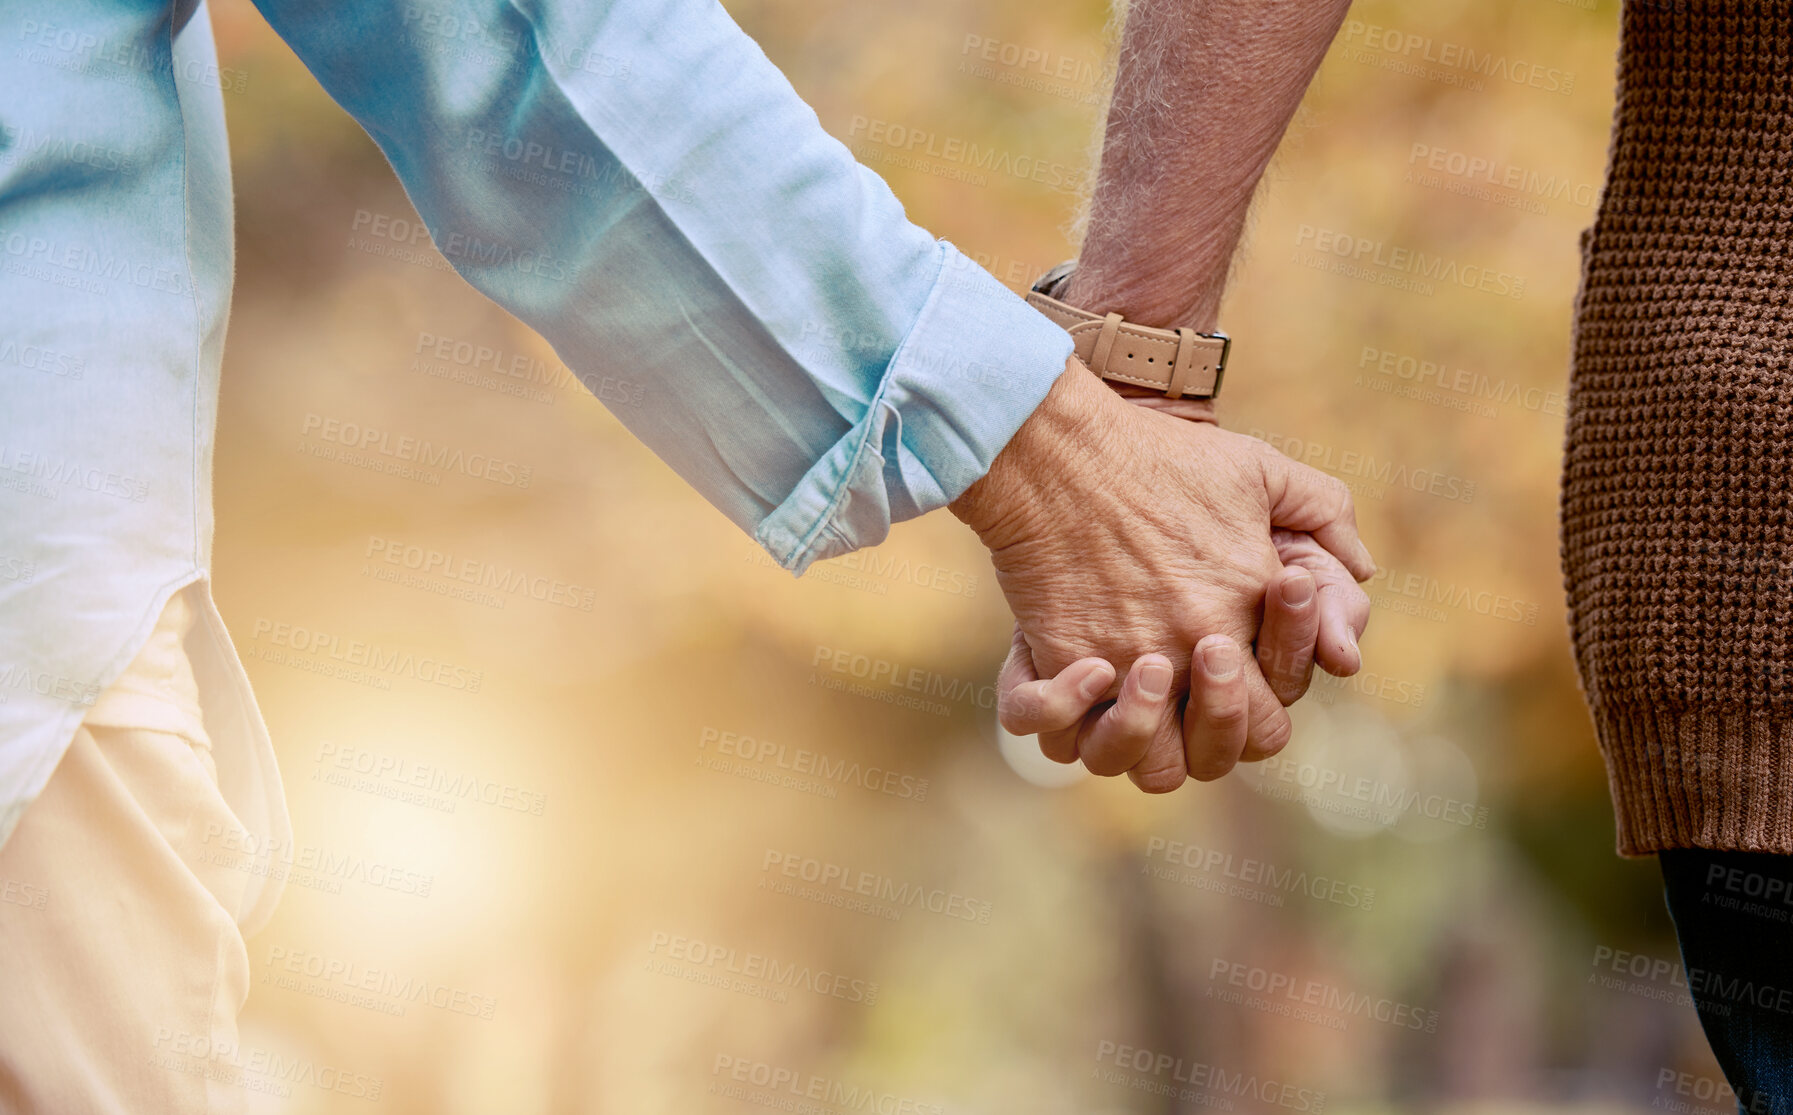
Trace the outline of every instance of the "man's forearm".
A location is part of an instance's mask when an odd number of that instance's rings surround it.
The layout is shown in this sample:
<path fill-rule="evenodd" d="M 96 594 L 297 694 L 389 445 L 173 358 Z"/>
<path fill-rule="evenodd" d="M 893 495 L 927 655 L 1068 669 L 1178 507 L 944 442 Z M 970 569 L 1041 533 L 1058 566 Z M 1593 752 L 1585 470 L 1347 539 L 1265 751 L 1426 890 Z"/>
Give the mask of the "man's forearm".
<path fill-rule="evenodd" d="M 1349 0 L 1130 0 L 1096 188 L 1080 261 L 1065 296 L 1075 306 L 1122 313 L 1128 320 L 1164 327 L 1215 328 L 1226 276 L 1253 193 L 1349 6 Z"/>

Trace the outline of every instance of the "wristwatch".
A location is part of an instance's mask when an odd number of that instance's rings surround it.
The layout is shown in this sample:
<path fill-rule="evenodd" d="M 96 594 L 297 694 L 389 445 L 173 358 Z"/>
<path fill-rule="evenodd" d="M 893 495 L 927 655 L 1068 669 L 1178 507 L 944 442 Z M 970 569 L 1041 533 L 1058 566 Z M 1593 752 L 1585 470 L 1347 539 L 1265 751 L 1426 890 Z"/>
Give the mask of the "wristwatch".
<path fill-rule="evenodd" d="M 1203 333 L 1187 328 L 1169 330 L 1126 322 L 1119 313 L 1095 314 L 1058 300 L 1070 277 L 1076 261 L 1068 261 L 1049 270 L 1032 287 L 1025 301 L 1072 335 L 1075 355 L 1100 378 L 1161 390 L 1168 398 L 1217 396 L 1230 351 L 1230 338 L 1222 332 Z"/>

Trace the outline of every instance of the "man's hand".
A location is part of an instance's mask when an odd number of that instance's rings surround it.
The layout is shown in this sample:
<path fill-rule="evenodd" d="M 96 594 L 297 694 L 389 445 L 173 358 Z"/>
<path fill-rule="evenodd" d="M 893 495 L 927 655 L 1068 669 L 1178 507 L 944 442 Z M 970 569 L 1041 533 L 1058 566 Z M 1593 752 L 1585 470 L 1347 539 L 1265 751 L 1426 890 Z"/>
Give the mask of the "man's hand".
<path fill-rule="evenodd" d="M 1224 653 L 1213 640 L 1200 647 L 1191 667 L 1187 709 L 1183 693 L 1163 693 L 1150 681 L 1161 660 L 1152 655 L 1135 661 L 1116 703 L 1099 700 L 1114 675 L 1112 666 L 1100 659 L 1084 659 L 1056 677 L 1042 679 L 1018 627 L 998 683 L 998 716 L 1005 728 L 1018 735 L 1037 734 L 1043 754 L 1061 763 L 1077 762 L 1086 746 L 1141 756 L 1126 773 L 1146 792 L 1167 792 L 1180 786 L 1189 771 L 1206 777 L 1206 769 L 1187 766 L 1198 756 L 1177 747 L 1175 725 L 1182 720 L 1186 735 L 1213 735 L 1224 724 L 1242 679 L 1214 678 L 1204 670 L 1205 652 Z M 1353 676 L 1362 665 L 1358 642 L 1368 623 L 1369 599 L 1343 564 L 1308 534 L 1278 529 L 1271 536 L 1283 568 L 1265 592 L 1262 624 L 1255 641 L 1256 664 L 1272 691 L 1285 707 L 1304 696 L 1315 664 L 1337 677 Z M 1215 423 L 1216 413 L 1212 399 L 1169 399 L 1161 393 L 1111 381 L 1105 385 L 1132 404 L 1190 422 Z M 1241 751 L 1241 759 L 1265 758 L 1267 753 Z M 1135 686 L 1133 676 L 1143 674 L 1147 683 Z"/>
<path fill-rule="evenodd" d="M 1367 578 L 1375 567 L 1357 537 L 1350 497 L 1341 482 L 1283 457 L 1256 439 L 1130 405 L 1072 360 L 1048 396 L 983 477 L 951 506 L 991 549 L 997 575 L 1040 676 L 1053 677 L 1082 658 L 1102 658 L 1124 673 L 1138 672 L 1142 696 L 1178 694 L 1187 686 L 1198 642 L 1218 672 L 1214 701 L 1192 701 L 1180 732 L 1171 717 L 1158 724 L 1142 750 L 1136 699 L 1107 731 L 1093 728 L 1077 744 L 1079 757 L 1097 774 L 1115 774 L 1139 768 L 1148 753 L 1163 760 L 1163 769 L 1142 769 L 1134 779 L 1158 787 L 1183 770 L 1199 778 L 1219 777 L 1239 759 L 1274 754 L 1289 738 L 1290 720 L 1256 662 L 1239 651 L 1257 635 L 1266 587 L 1284 571 L 1270 533 L 1275 526 L 1309 534 L 1355 578 Z M 1124 689 L 1111 683 L 1103 696 L 1118 696 Z"/>
<path fill-rule="evenodd" d="M 1263 627 L 1255 643 L 1260 669 L 1286 707 L 1304 695 L 1315 662 L 1335 676 L 1350 677 L 1362 666 L 1357 644 L 1367 625 L 1370 601 L 1343 564 L 1310 536 L 1299 532 L 1278 529 L 1271 537 L 1286 572 L 1267 592 Z M 1169 398 L 1156 391 L 1116 381 L 1105 381 L 1105 385 L 1134 405 L 1191 422 L 1216 424 L 1216 402 L 1210 398 Z M 1290 566 L 1310 573 L 1311 581 L 1291 574 Z M 1311 612 L 1304 605 L 1310 596 L 1320 602 Z"/>
<path fill-rule="evenodd" d="M 1290 726 L 1282 705 L 1304 692 L 1313 661 L 1334 673 L 1353 673 L 1368 602 L 1353 581 L 1371 573 L 1343 486 L 1250 440 L 1214 427 L 1212 402 L 1142 397 L 1125 404 L 1086 374 L 1080 383 L 1059 382 L 1048 405 L 1081 399 L 1088 408 L 1036 424 L 1034 448 L 1018 451 L 953 506 L 996 551 L 998 575 L 1020 622 L 1000 688 L 1003 723 L 1013 732 L 1038 732 L 1047 754 L 1109 775 L 1127 771 L 1144 790 L 1173 790 L 1185 777 L 1218 778 L 1239 758 L 1264 758 L 1285 743 Z M 1212 331 L 1252 194 L 1342 19 L 1350 0 L 1130 0 L 1100 166 L 1078 262 L 1063 296 L 1071 304 L 1147 324 Z M 1052 438 L 1121 441 L 1106 464 L 1087 447 L 1049 465 Z M 1069 421 L 1081 413 L 1107 425 L 1093 434 Z M 1086 716 L 1099 699 L 1116 693 L 1114 705 Z M 1107 474 L 1108 484 L 1089 489 L 1090 470 Z M 1116 403 L 1137 413 L 1130 423 L 1115 416 Z M 1193 680 L 1178 726 L 1185 674 Z"/>

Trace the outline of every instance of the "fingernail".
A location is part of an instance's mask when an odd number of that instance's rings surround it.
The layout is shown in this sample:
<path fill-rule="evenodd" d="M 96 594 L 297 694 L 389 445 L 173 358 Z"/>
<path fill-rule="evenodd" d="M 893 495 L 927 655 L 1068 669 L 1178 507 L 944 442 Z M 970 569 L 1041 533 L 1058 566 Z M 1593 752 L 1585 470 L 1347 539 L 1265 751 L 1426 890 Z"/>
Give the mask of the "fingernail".
<path fill-rule="evenodd" d="M 1173 672 L 1169 665 L 1160 662 L 1148 663 L 1141 668 L 1139 676 L 1139 687 L 1141 695 L 1152 701 L 1161 700 L 1169 693 Z"/>
<path fill-rule="evenodd" d="M 1106 672 L 1097 667 L 1091 666 L 1085 675 L 1078 688 L 1082 699 L 1086 701 L 1094 701 L 1107 687 L 1110 680 Z"/>
<path fill-rule="evenodd" d="M 1203 647 L 1202 656 L 1204 670 L 1212 680 L 1222 681 L 1231 679 L 1239 671 L 1239 656 L 1237 646 L 1229 640 L 1220 640 Z"/>
<path fill-rule="evenodd" d="M 1315 583 L 1313 577 L 1304 570 L 1299 570 L 1296 575 L 1289 576 L 1281 583 L 1280 594 L 1286 605 L 1298 608 L 1303 607 L 1311 601 L 1315 593 Z"/>

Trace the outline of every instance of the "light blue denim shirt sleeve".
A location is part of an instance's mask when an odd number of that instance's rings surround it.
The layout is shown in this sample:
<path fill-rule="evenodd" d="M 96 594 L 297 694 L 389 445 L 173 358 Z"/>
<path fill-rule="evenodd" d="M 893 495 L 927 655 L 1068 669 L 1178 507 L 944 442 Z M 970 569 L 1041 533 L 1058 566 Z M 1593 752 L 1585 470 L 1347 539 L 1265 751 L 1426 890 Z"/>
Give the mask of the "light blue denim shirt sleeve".
<path fill-rule="evenodd" d="M 258 6 L 335 99 L 369 131 L 391 162 L 442 253 L 470 282 L 542 334 L 581 377 L 614 374 L 649 385 L 641 405 L 618 408 L 618 418 L 690 483 L 789 569 L 883 540 L 891 523 L 947 504 L 977 479 L 1047 392 L 1072 350 L 1068 337 L 963 255 L 909 222 L 888 186 L 827 133 L 783 76 L 714 0 L 373 0 L 358 3 L 258 0 Z"/>

